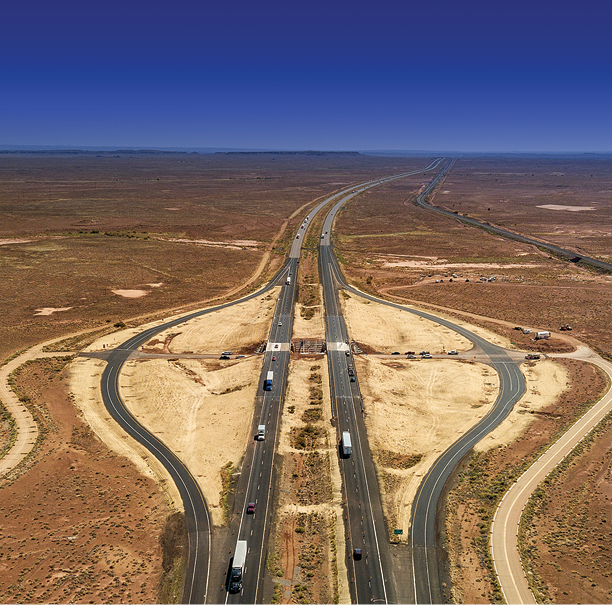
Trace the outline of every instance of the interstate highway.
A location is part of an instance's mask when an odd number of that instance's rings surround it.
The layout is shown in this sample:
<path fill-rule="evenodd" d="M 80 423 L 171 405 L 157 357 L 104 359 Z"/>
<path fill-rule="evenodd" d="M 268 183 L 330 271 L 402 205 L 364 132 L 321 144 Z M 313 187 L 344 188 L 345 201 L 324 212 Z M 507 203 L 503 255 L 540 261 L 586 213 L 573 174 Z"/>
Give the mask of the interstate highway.
<path fill-rule="evenodd" d="M 236 487 L 236 498 L 230 524 L 230 537 L 220 546 L 218 555 L 225 563 L 224 572 L 225 576 L 238 539 L 247 541 L 247 555 L 241 592 L 236 594 L 225 593 L 224 603 L 254 603 L 263 601 L 266 552 L 270 525 L 272 487 L 274 483 L 274 460 L 280 415 L 282 408 L 290 357 L 290 350 L 298 266 L 301 249 L 310 224 L 319 211 L 340 197 L 341 203 L 354 194 L 382 182 L 377 180 L 364 183 L 339 192 L 327 198 L 317 205 L 298 229 L 292 244 L 286 269 L 280 274 L 282 283 L 291 275 L 291 283 L 283 285 L 275 312 L 261 374 L 252 431 L 254 437 L 258 424 L 266 424 L 266 441 L 253 441 L 248 447 Z M 263 391 L 263 384 L 269 370 L 274 372 L 273 391 Z M 423 169 L 385 178 L 393 179 L 434 169 L 439 164 L 438 160 Z M 250 501 L 256 504 L 254 515 L 247 514 L 247 506 Z M 222 597 L 211 592 L 210 602 L 219 602 Z M 372 468 L 372 481 L 377 482 Z"/>
<path fill-rule="evenodd" d="M 118 386 L 119 376 L 124 364 L 137 349 L 160 332 L 200 316 L 261 296 L 283 282 L 288 272 L 295 274 L 303 238 L 302 234 L 300 239 L 293 241 L 288 261 L 265 287 L 241 299 L 192 313 L 148 329 L 122 343 L 109 354 L 106 367 L 102 375 L 101 388 L 102 399 L 110 415 L 124 430 L 145 447 L 164 465 L 177 485 L 184 505 L 189 541 L 189 554 L 181 602 L 187 603 L 220 602 L 217 593 L 208 589 L 211 561 L 211 548 L 210 519 L 203 495 L 196 481 L 186 466 L 156 437 L 134 418 L 127 408 L 120 395 Z M 310 214 L 312 219 L 316 212 L 337 198 L 351 191 L 358 191 L 381 181 L 371 181 L 345 189 L 331 196 L 319 204 Z M 254 581 L 252 572 L 245 579 L 245 586 L 260 599 L 259 579 L 263 564 L 253 566 L 258 570 Z M 278 326 L 278 320 L 271 328 L 285 328 L 274 332 L 271 336 L 288 342 L 290 337 L 289 325 Z M 293 309 L 280 313 L 274 313 L 284 325 L 292 322 L 282 321 L 282 317 L 292 317 Z M 268 466 L 272 466 L 274 440 L 264 454 L 270 458 Z M 398 178 L 423 171 L 418 170 L 387 178 Z M 266 370 L 272 359 L 270 355 L 263 359 Z M 287 296 L 293 301 L 293 285 L 287 292 Z M 247 583 L 255 581 L 255 589 L 249 588 Z M 260 535 L 260 545 L 265 543 L 264 535 Z M 424 170 L 430 170 L 438 165 L 439 161 Z M 247 564 L 251 564 L 252 553 L 247 558 Z M 279 377 L 283 374 L 279 363 Z M 285 373 L 288 360 L 288 354 L 285 363 Z M 279 392 L 284 388 L 284 379 Z M 275 434 L 267 438 L 275 439 Z M 260 519 L 268 515 L 259 515 Z M 228 563 L 227 556 L 222 557 Z"/>

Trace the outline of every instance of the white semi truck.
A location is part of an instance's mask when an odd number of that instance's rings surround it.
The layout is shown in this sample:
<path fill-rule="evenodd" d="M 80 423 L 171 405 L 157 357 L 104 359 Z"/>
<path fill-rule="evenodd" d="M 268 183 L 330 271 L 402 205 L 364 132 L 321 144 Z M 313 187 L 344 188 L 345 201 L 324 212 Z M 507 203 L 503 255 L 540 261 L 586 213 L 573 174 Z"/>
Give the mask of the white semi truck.
<path fill-rule="evenodd" d="M 247 550 L 247 541 L 243 540 L 237 540 L 236 547 L 232 562 L 231 569 L 229 587 L 229 591 L 235 593 L 240 592 L 242 589 L 243 572 L 246 560 Z"/>
<path fill-rule="evenodd" d="M 264 390 L 266 391 L 270 391 L 272 390 L 273 378 L 273 371 L 269 371 L 267 374 L 267 377 L 264 383 Z"/>
<path fill-rule="evenodd" d="M 342 434 L 342 438 L 341 442 L 342 452 L 343 457 L 347 458 L 351 456 L 352 450 L 352 446 L 350 432 L 344 431 Z"/>

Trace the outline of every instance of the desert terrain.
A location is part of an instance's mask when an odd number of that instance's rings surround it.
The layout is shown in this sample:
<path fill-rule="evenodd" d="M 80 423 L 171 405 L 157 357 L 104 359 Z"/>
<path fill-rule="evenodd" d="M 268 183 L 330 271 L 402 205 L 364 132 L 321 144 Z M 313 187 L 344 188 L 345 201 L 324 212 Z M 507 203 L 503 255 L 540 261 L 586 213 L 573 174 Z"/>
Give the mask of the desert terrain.
<path fill-rule="evenodd" d="M 0 326 L 0 359 L 37 342 L 84 329 L 108 325 L 194 303 L 201 306 L 216 298 L 236 295 L 235 288 L 253 287 L 269 278 L 280 265 L 292 235 L 289 231 L 303 218 L 298 210 L 350 183 L 425 165 L 426 158 L 380 158 L 347 154 L 297 155 L 268 154 L 106 153 L 1 153 L 0 160 L 0 298 L 5 304 Z M 249 280 L 264 260 L 265 264 L 255 282 Z M 131 297 L 120 291 L 142 291 L 143 296 Z M 39 315 L 41 309 L 56 310 L 49 314 Z"/>
<path fill-rule="evenodd" d="M 336 220 L 335 237 L 347 275 L 355 285 L 372 293 L 398 300 L 433 304 L 507 321 L 516 326 L 555 331 L 567 323 L 573 327 L 573 334 L 601 354 L 612 355 L 612 339 L 608 319 L 612 296 L 612 276 L 595 272 L 555 258 L 532 246 L 504 239 L 414 206 L 415 188 L 409 183 L 397 181 L 366 192 L 350 202 Z M 607 218 L 612 211 L 609 194 L 610 163 L 601 161 L 565 162 L 562 169 L 558 160 L 530 160 L 535 166 L 526 175 L 527 162 L 519 171 L 513 160 L 505 158 L 482 160 L 460 159 L 434 192 L 432 203 L 455 211 L 454 200 L 468 198 L 473 185 L 480 213 L 471 205 L 465 211 L 469 216 L 571 248 L 571 241 L 590 242 L 583 250 L 604 261 L 610 250 Z M 557 190 L 569 196 L 570 205 L 595 205 L 596 212 L 562 212 L 537 207 L 551 202 L 546 193 L 553 185 L 550 179 L 560 186 Z M 571 222 L 573 232 L 572 238 L 548 236 L 568 229 Z M 479 162 L 487 163 L 486 175 L 477 174 L 485 171 Z M 564 177 L 552 176 L 553 172 L 563 173 Z M 501 172 L 513 174 L 501 179 Z"/>
<path fill-rule="evenodd" d="M 94 154 L 3 154 L 0 160 L 0 299 L 5 302 L 0 328 L 0 359 L 51 337 L 93 330 L 53 347 L 63 352 L 104 351 L 165 316 L 239 296 L 267 280 L 279 267 L 300 214 L 321 197 L 348 184 L 425 165 L 425 158 L 378 158 L 350 155 L 297 156 L 290 155 Z M 6 510 L 0 564 L 5 580 L 0 592 L 9 601 L 177 602 L 185 540 L 178 495 L 160 465 L 109 421 L 96 390 L 105 363 L 97 358 L 39 360 L 25 367 L 14 378 L 41 431 L 40 441 L 26 463 L 0 484 L 0 509 Z M 370 190 L 352 200 L 336 221 L 334 241 L 347 277 L 361 289 L 396 300 L 425 305 L 507 348 L 570 351 L 574 345 L 562 332 L 543 345 L 513 326 L 555 331 L 568 322 L 574 335 L 608 358 L 612 355 L 609 311 L 612 300 L 612 277 L 558 260 L 536 248 L 503 239 L 414 207 L 413 198 L 432 175 L 417 175 Z M 215 314 L 160 335 L 142 349 L 167 355 L 167 359 L 136 358 L 125 368 L 121 388 L 129 407 L 192 466 L 219 525 L 224 524 L 226 479 L 240 464 L 249 433 L 259 369 L 257 358 L 249 355 L 268 330 L 274 296 L 226 314 Z M 340 502 L 341 485 L 330 424 L 325 359 L 293 358 L 281 430 L 282 473 L 274 527 L 274 558 L 267 564 L 277 579 L 274 602 L 330 602 L 349 598 Z M 484 414 L 497 393 L 496 375 L 487 366 L 463 360 L 388 360 L 360 357 L 356 361 L 365 400 L 367 426 L 376 460 L 388 520 L 406 527 L 418 479 L 442 450 Z M 485 542 L 492 512 L 507 483 L 602 392 L 606 382 L 592 366 L 568 359 L 524 365 L 529 390 L 505 423 L 467 459 L 450 491 L 446 528 L 456 601 L 483 602 L 499 598 Z M 435 192 L 431 203 L 609 261 L 610 163 L 599 161 L 479 159 L 461 158 Z M 606 599 L 609 589 L 605 553 L 581 558 L 592 539 L 604 543 L 608 430 L 605 426 L 553 481 L 533 513 L 532 572 L 545 597 L 560 602 Z M 348 296 L 343 301 L 351 336 L 371 352 L 470 350 L 471 343 L 428 321 Z M 294 337 L 324 337 L 315 240 L 304 246 Z M 248 356 L 240 360 L 176 359 L 178 353 L 218 353 L 226 348 Z M 0 453 L 12 439 L 11 420 L 0 406 Z M 229 422 L 227 407 L 240 410 L 241 423 Z M 228 433 L 227 448 L 216 436 Z"/>
<path fill-rule="evenodd" d="M 422 159 L 367 158 L 360 156 L 302 157 L 116 153 L 43 154 L 3 153 L 0 159 L 0 298 L 4 303 L 0 329 L 0 358 L 4 359 L 33 344 L 61 336 L 94 330 L 52 346 L 55 350 L 71 352 L 83 350 L 102 337 L 98 345 L 113 346 L 148 321 L 238 294 L 263 282 L 280 266 L 293 223 L 301 219 L 301 211 L 325 194 L 353 182 L 422 165 Z M 3 479 L 0 504 L 7 512 L 3 530 L 8 551 L 3 565 L 4 595 L 9 601 L 35 600 L 119 602 L 175 602 L 180 596 L 183 545 L 178 494 L 163 470 L 146 451 L 135 447 L 109 420 L 96 394 L 104 361 L 79 357 L 61 376 L 75 388 L 67 390 L 67 412 L 59 417 L 66 426 L 47 437 L 40 414 L 33 414 L 45 439 L 11 479 Z M 74 499 L 72 480 L 75 470 L 54 465 L 48 474 L 54 478 L 52 494 L 27 470 L 33 465 L 48 464 L 45 447 L 55 452 L 74 452 L 71 423 L 88 432 L 87 447 L 100 453 L 80 458 L 79 489 L 115 494 L 113 502 L 128 502 L 123 486 L 131 486 L 127 496 L 140 501 L 138 486 L 143 485 L 156 517 L 145 507 L 125 506 L 119 520 L 128 536 L 144 546 L 146 557 L 133 550 L 124 534 L 111 527 L 104 511 L 120 512 L 108 499 L 86 509 L 67 504 Z M 41 524 L 41 541 L 48 519 L 60 513 L 63 528 L 83 523 L 75 540 L 44 536 L 46 553 L 62 568 L 43 572 L 47 557 L 22 549 L 28 528 Z M 14 437 L 12 419 L 1 406 L 0 451 L 5 451 Z M 76 563 L 80 541 L 98 553 Z M 47 389 L 56 373 L 38 373 L 37 379 Z M 217 369 L 202 361 L 202 376 L 218 376 Z M 26 497 L 29 506 L 19 505 L 19 519 L 13 504 Z M 122 563 L 108 559 L 114 548 Z M 104 549 L 94 548 L 101 535 Z M 36 403 L 36 412 L 51 404 Z M 143 531 L 151 542 L 148 546 L 139 533 Z M 20 559 L 12 554 L 19 543 Z M 106 470 L 97 469 L 102 459 Z"/>

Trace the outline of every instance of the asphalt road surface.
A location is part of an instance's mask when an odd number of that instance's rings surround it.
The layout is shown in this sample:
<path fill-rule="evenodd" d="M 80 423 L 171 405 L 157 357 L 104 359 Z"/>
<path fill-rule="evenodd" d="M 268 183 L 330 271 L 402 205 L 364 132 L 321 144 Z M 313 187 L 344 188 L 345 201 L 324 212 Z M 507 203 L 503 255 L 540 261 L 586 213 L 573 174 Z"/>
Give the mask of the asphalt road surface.
<path fill-rule="evenodd" d="M 287 262 L 267 286 L 241 299 L 190 314 L 156 326 L 142 332 L 121 344 L 107 356 L 107 365 L 102 375 L 101 390 L 104 404 L 115 421 L 129 434 L 155 455 L 169 472 L 178 487 L 184 506 L 189 539 L 189 553 L 182 603 L 204 603 L 208 597 L 213 602 L 219 602 L 218 594 L 209 595 L 211 555 L 210 518 L 202 492 L 188 468 L 162 442 L 137 421 L 127 409 L 119 393 L 118 380 L 123 365 L 138 348 L 160 332 L 195 318 L 263 295 L 277 285 L 285 284 L 276 309 L 270 336 L 270 346 L 280 344 L 280 355 L 273 366 L 272 355 L 277 351 L 273 348 L 267 351 L 264 360 L 262 375 L 271 369 L 275 374 L 272 391 L 264 392 L 261 383 L 257 404 L 257 423 L 270 425 L 266 440 L 249 446 L 247 456 L 251 455 L 248 477 L 243 503 L 256 496 L 256 513 L 247 518 L 244 506 L 239 522 L 238 535 L 253 535 L 248 552 L 244 584 L 241 594 L 226 597 L 234 602 L 253 602 L 261 597 L 260 583 L 263 573 L 264 553 L 268 527 L 268 501 L 254 492 L 270 491 L 277 428 L 290 352 L 282 350 L 290 342 L 295 292 L 295 278 L 287 285 L 286 277 L 295 276 L 301 247 L 309 220 L 305 221 L 297 233 Z M 343 190 L 321 202 L 309 215 L 310 221 L 321 208 L 345 194 L 352 195 L 385 180 L 372 181 Z M 413 171 L 385 179 L 395 179 L 422 171 Z M 438 160 L 424 170 L 433 170 L 442 160 Z M 262 474 L 258 475 L 257 466 Z"/>
<path fill-rule="evenodd" d="M 284 284 L 276 307 L 262 368 L 252 432 L 255 437 L 258 425 L 266 425 L 266 437 L 264 441 L 255 441 L 248 447 L 236 487 L 236 497 L 230 520 L 230 545 L 226 541 L 219 546 L 219 553 L 213 553 L 213 558 L 219 557 L 226 562 L 224 570 L 224 599 L 219 599 L 219 595 L 210 594 L 211 603 L 223 600 L 228 604 L 261 602 L 263 598 L 266 556 L 270 525 L 272 488 L 274 483 L 274 460 L 280 415 L 282 409 L 290 358 L 290 350 L 295 301 L 297 272 L 301 248 L 313 218 L 325 207 L 340 197 L 343 201 L 360 191 L 383 181 L 371 181 L 341 191 L 325 199 L 310 212 L 298 228 L 291 247 L 288 264 L 279 275 L 279 281 Z M 247 555 L 243 575 L 242 590 L 234 595 L 228 592 L 227 580 L 237 540 L 247 540 Z M 264 391 L 264 383 L 269 371 L 273 372 L 272 391 Z M 248 503 L 256 504 L 254 514 L 248 512 Z M 424 170 L 431 170 L 438 165 L 438 160 Z M 370 480 L 377 481 L 372 469 Z M 423 172 L 418 170 L 400 176 Z M 401 177 L 395 174 L 391 179 Z M 342 362 L 346 359 L 342 353 Z"/>

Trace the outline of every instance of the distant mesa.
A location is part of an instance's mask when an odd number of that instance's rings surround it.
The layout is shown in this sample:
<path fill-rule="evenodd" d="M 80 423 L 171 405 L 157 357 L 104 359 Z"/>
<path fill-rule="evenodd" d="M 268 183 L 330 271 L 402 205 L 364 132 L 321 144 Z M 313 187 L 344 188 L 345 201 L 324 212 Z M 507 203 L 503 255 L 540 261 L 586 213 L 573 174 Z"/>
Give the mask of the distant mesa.
<path fill-rule="evenodd" d="M 361 156 L 361 152 L 351 151 L 314 151 L 308 150 L 310 151 L 232 151 L 216 152 L 216 154 L 229 155 L 270 155 L 293 156 Z"/>

